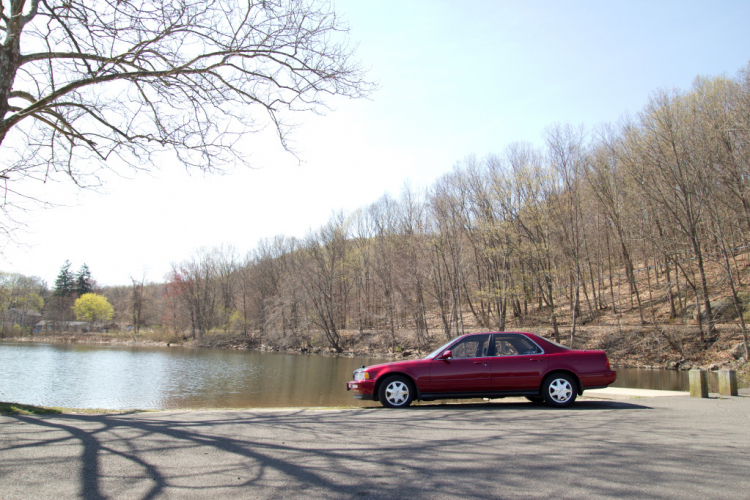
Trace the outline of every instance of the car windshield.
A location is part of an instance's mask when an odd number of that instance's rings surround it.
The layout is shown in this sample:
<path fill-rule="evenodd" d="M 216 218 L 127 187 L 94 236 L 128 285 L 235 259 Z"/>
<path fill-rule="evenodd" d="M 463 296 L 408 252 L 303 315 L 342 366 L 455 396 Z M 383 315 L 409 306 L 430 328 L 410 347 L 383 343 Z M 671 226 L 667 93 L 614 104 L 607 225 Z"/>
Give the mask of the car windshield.
<path fill-rule="evenodd" d="M 441 352 L 450 345 L 456 341 L 456 339 L 452 339 L 441 346 L 429 354 L 424 358 L 422 359 L 431 359 L 438 355 Z"/>

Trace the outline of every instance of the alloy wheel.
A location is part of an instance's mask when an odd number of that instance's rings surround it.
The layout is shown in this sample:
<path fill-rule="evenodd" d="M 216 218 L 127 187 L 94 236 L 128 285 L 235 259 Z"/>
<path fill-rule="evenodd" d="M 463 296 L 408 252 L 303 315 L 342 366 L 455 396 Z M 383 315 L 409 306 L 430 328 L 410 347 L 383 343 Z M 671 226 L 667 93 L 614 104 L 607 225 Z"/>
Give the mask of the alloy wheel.
<path fill-rule="evenodd" d="M 394 380 L 388 384 L 385 390 L 386 399 L 392 406 L 400 406 L 404 404 L 409 397 L 409 387 L 403 382 L 399 380 Z"/>
<path fill-rule="evenodd" d="M 558 378 L 549 383 L 549 395 L 554 402 L 559 403 L 565 403 L 573 396 L 573 388 L 570 382 L 564 378 Z"/>

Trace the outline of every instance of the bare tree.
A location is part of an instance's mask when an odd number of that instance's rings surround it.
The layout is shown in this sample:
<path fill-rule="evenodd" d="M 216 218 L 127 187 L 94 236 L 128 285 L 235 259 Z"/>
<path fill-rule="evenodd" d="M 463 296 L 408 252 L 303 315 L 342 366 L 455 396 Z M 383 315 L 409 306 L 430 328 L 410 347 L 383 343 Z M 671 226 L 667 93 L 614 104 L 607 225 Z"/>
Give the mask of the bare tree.
<path fill-rule="evenodd" d="M 570 348 L 574 346 L 577 322 L 577 318 L 580 314 L 580 289 L 583 284 L 584 295 L 587 295 L 585 282 L 582 278 L 583 242 L 582 183 L 584 164 L 583 130 L 567 125 L 556 125 L 546 130 L 546 138 L 549 161 L 557 182 L 555 195 L 548 201 L 554 208 L 551 213 L 557 221 L 558 239 L 562 252 L 566 257 L 570 265 L 571 301 L 571 321 Z M 594 314 L 588 299 L 590 316 Z"/>
<path fill-rule="evenodd" d="M 205 334 L 217 325 L 217 306 L 220 302 L 219 291 L 217 290 L 216 251 L 210 251 L 203 249 L 189 259 L 179 264 L 173 264 L 172 269 L 167 277 L 169 286 L 174 290 L 176 297 L 184 306 L 190 315 L 191 334 L 193 339 L 201 340 Z"/>
<path fill-rule="evenodd" d="M 440 307 L 440 313 L 446 338 L 464 334 L 463 301 L 465 294 L 464 244 L 462 220 L 466 200 L 458 185 L 460 172 L 456 170 L 450 174 L 446 174 L 435 183 L 428 199 L 429 214 L 432 223 L 431 254 L 431 271 L 432 291 Z"/>
<path fill-rule="evenodd" d="M 427 319 L 427 309 L 425 297 L 426 278 L 423 263 L 426 259 L 425 255 L 427 250 L 423 244 L 425 227 L 425 211 L 424 202 L 418 198 L 417 194 L 407 185 L 403 190 L 399 206 L 399 223 L 402 236 L 399 240 L 399 248 L 401 269 L 399 273 L 401 277 L 396 286 L 399 293 L 411 312 L 416 332 L 416 339 L 418 350 L 429 346 L 430 335 Z"/>
<path fill-rule="evenodd" d="M 394 351 L 396 347 L 395 324 L 396 309 L 394 292 L 396 287 L 394 271 L 396 257 L 395 236 L 397 221 L 396 201 L 387 194 L 368 207 L 369 219 L 373 227 L 374 236 L 372 240 L 373 253 L 372 266 L 376 283 L 382 295 L 385 320 L 390 334 L 391 350 Z"/>
<path fill-rule="evenodd" d="M 352 277 L 356 303 L 356 310 L 357 324 L 359 333 L 364 333 L 365 329 L 373 328 L 372 306 L 374 291 L 372 267 L 372 248 L 371 241 L 374 236 L 373 228 L 368 210 L 358 209 L 350 217 L 353 235 L 353 255 L 350 270 Z"/>
<path fill-rule="evenodd" d="M 131 303 L 132 321 L 135 335 L 139 335 L 142 324 L 145 301 L 145 296 L 144 291 L 146 282 L 145 271 L 140 280 L 130 277 L 132 285 Z"/>
<path fill-rule="evenodd" d="M 215 266 L 215 277 L 218 285 L 220 300 L 220 310 L 218 311 L 219 323 L 224 326 L 230 325 L 231 318 L 236 309 L 235 302 L 235 293 L 239 276 L 239 257 L 236 250 L 232 245 L 222 246 L 213 250 L 212 255 Z"/>
<path fill-rule="evenodd" d="M 537 287 L 540 293 L 540 305 L 542 301 L 549 307 L 551 324 L 556 341 L 559 341 L 558 313 L 555 301 L 555 276 L 557 269 L 554 261 L 556 257 L 551 239 L 552 221 L 549 199 L 553 190 L 552 177 L 543 163 L 540 153 L 527 144 L 515 143 L 508 147 L 506 154 L 508 160 L 511 189 L 503 191 L 512 195 L 502 198 L 504 208 L 515 229 L 519 234 L 519 254 L 527 261 L 528 267 L 532 270 Z"/>
<path fill-rule="evenodd" d="M 692 250 L 699 273 L 700 284 L 693 280 L 695 285 L 696 315 L 699 322 L 701 341 L 704 339 L 698 286 L 703 299 L 703 307 L 707 320 L 709 337 L 715 333 L 705 268 L 704 255 L 703 213 L 710 183 L 702 164 L 705 160 L 697 147 L 698 135 L 695 110 L 690 97 L 676 93 L 660 92 L 654 96 L 640 117 L 639 128 L 632 125 L 626 128 L 627 152 L 624 156 L 630 174 L 641 191 L 650 202 L 663 208 L 682 235 L 687 246 Z"/>
<path fill-rule="evenodd" d="M 247 0 L 161 0 L 124 2 L 117 0 L 14 0 L 0 3 L 0 179 L 4 184 L 3 209 L 7 212 L 35 199 L 34 183 L 68 178 L 81 187 L 98 184 L 100 169 L 117 169 L 124 164 L 139 168 L 153 168 L 156 154 L 168 152 L 184 165 L 211 171 L 245 160 L 237 147 L 240 137 L 270 124 L 287 150 L 288 112 L 322 110 L 326 96 L 341 95 L 356 98 L 368 94 L 373 86 L 365 81 L 346 39 L 347 30 L 326 0 Z"/>
<path fill-rule="evenodd" d="M 337 352 L 343 352 L 341 331 L 345 326 L 345 319 L 342 314 L 343 300 L 340 284 L 345 280 L 345 264 L 348 229 L 345 217 L 341 213 L 333 216 L 329 222 L 318 231 L 309 233 L 304 241 L 304 259 L 300 266 L 300 282 L 308 298 L 310 321 L 322 331 L 330 346 Z"/>

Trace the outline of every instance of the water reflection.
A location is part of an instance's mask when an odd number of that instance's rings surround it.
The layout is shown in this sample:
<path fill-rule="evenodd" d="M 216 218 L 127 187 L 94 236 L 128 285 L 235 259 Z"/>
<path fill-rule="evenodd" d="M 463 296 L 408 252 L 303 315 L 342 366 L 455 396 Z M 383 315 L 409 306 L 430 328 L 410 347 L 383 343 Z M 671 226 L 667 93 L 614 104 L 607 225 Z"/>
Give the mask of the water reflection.
<path fill-rule="evenodd" d="M 35 405 L 86 408 L 121 409 L 135 408 L 142 409 L 305 406 L 329 406 L 367 404 L 355 401 L 345 389 L 345 384 L 356 367 L 383 362 L 373 358 L 345 358 L 205 349 L 128 347 L 108 347 L 84 345 L 28 344 L 0 344 L 0 400 Z"/>

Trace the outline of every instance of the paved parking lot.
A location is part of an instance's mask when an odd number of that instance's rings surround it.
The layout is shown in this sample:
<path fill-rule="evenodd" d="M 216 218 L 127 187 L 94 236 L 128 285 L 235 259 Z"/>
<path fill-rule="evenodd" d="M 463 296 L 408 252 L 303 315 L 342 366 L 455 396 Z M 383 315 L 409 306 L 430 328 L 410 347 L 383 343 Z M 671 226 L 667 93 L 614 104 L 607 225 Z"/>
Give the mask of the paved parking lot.
<path fill-rule="evenodd" d="M 659 498 L 747 498 L 750 487 L 750 396 L 725 399 L 693 399 L 683 396 L 625 399 L 582 399 L 569 409 L 555 410 L 517 400 L 496 403 L 426 406 L 403 410 L 385 410 L 381 408 L 176 411 L 100 415 L 0 416 L 0 497 L 4 499 L 31 498 L 294 498 L 597 498 L 630 497 Z"/>

